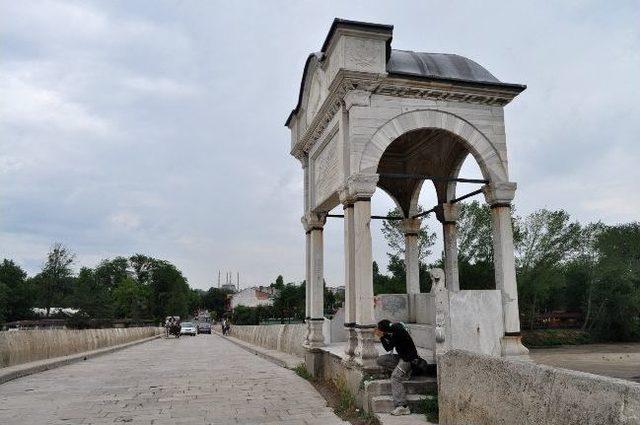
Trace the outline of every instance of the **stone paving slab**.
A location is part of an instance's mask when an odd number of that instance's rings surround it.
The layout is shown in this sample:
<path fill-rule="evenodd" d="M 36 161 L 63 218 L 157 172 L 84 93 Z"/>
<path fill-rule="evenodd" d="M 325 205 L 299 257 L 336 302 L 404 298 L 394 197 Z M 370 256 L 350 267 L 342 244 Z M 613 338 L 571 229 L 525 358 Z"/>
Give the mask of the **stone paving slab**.
<path fill-rule="evenodd" d="M 275 350 L 268 349 L 255 345 L 249 343 L 240 339 L 230 336 L 222 336 L 220 332 L 215 332 L 215 334 L 220 336 L 254 354 L 260 356 L 273 363 L 282 367 L 291 369 L 297 367 L 300 363 L 304 363 L 304 358 Z"/>
<path fill-rule="evenodd" d="M 80 361 L 106 354 L 159 338 L 161 335 L 154 336 L 126 343 L 90 351 L 86 352 L 76 353 L 66 356 L 57 357 L 6 367 L 0 369 L 0 384 L 22 377 L 52 369 Z"/>
<path fill-rule="evenodd" d="M 248 352 L 216 335 L 200 335 L 175 339 L 161 339 L 96 358 L 25 377 L 0 385 L 0 423 L 16 425 L 49 424 L 120 424 L 127 423 L 147 425 L 180 424 L 347 424 L 338 418 L 311 384 L 290 371 Z"/>
<path fill-rule="evenodd" d="M 414 414 L 403 416 L 394 416 L 390 414 L 384 414 L 378 413 L 376 415 L 382 424 L 383 425 L 436 425 L 431 422 L 427 421 L 424 414 Z"/>

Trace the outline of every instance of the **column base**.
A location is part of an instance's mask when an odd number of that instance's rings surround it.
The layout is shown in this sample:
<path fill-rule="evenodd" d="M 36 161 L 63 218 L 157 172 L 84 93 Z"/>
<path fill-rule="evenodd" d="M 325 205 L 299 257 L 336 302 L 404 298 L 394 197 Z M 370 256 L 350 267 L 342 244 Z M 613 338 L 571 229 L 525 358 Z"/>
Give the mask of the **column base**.
<path fill-rule="evenodd" d="M 308 317 L 306 318 L 305 319 L 305 332 L 303 344 L 304 347 L 307 347 L 309 343 L 310 331 L 311 333 L 310 326 L 310 318 Z"/>
<path fill-rule="evenodd" d="M 357 346 L 354 353 L 354 362 L 363 369 L 374 371 L 380 369 L 380 366 L 377 364 L 378 352 L 374 344 L 375 339 L 374 336 L 374 331 L 375 327 L 358 327 L 354 328 L 357 339 Z"/>
<path fill-rule="evenodd" d="M 343 360 L 344 363 L 347 364 L 353 363 L 355 359 L 355 353 L 358 344 L 358 340 L 356 332 L 354 327 L 350 324 L 351 325 L 345 325 L 345 329 L 347 333 L 347 344 L 345 348 L 345 357 Z"/>
<path fill-rule="evenodd" d="M 319 319 L 315 319 L 311 318 L 313 319 L 308 319 L 309 327 L 308 339 L 306 343 L 305 347 L 310 349 L 322 347 L 325 345 L 324 341 L 323 328 L 324 318 Z"/>
<path fill-rule="evenodd" d="M 516 359 L 529 361 L 529 350 L 522 344 L 520 335 L 506 335 L 501 338 L 501 353 L 502 357 L 506 357 Z"/>

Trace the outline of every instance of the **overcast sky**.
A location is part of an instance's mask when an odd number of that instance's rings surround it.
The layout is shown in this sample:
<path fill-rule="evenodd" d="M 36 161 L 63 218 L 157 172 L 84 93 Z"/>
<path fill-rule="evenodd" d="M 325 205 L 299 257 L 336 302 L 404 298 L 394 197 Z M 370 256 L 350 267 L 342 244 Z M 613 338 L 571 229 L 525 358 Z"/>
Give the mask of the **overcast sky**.
<path fill-rule="evenodd" d="M 192 286 L 205 289 L 217 281 L 218 270 L 240 272 L 242 286 L 269 282 L 282 273 L 287 281 L 300 281 L 304 275 L 304 232 L 299 220 L 302 213 L 302 174 L 299 162 L 289 155 L 290 135 L 283 123 L 296 102 L 305 59 L 310 52 L 319 50 L 334 17 L 394 24 L 393 48 L 460 54 L 479 62 L 502 81 L 527 84 L 529 88 L 505 109 L 511 178 L 519 184 L 516 203 L 521 216 L 538 208 L 565 208 L 576 220 L 615 223 L 637 220 L 640 214 L 640 4 L 636 1 L 480 2 L 268 1 L 126 1 L 2 1 L 0 15 L 0 257 L 13 258 L 31 274 L 38 271 L 51 244 L 59 240 L 77 253 L 77 265 L 95 266 L 102 258 L 143 253 L 171 261 L 183 270 Z M 343 284 L 342 222 L 330 221 L 325 234 L 325 276 L 330 285 Z M 374 226 L 374 258 L 385 265 L 385 242 Z M 372 212 L 383 214 L 393 205 L 385 194 L 375 193 Z M 435 198 L 430 188 L 424 189 L 420 201 L 429 209 Z M 479 172 L 474 164 L 465 164 L 463 175 L 472 176 Z"/>

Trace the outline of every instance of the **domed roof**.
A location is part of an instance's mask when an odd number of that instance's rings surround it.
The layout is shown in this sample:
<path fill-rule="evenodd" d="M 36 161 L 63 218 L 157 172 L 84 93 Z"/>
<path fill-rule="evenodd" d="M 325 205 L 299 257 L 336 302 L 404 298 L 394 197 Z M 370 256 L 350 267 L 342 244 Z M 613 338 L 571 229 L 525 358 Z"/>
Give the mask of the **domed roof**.
<path fill-rule="evenodd" d="M 417 76 L 421 77 L 483 83 L 499 84 L 502 83 L 486 69 L 477 63 L 467 58 L 455 54 L 433 53 L 416 52 L 410 51 L 392 49 L 387 65 L 387 71 L 391 74 L 397 74 Z"/>

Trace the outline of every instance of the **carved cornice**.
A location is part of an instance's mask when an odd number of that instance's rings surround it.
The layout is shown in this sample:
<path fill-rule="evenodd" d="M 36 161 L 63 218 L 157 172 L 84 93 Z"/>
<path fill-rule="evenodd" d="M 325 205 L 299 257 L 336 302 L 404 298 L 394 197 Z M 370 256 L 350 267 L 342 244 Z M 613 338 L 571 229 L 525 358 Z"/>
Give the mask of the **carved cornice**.
<path fill-rule="evenodd" d="M 421 81 L 394 77 L 390 77 L 382 81 L 375 91 L 376 94 L 394 96 L 398 97 L 460 102 L 493 106 L 504 106 L 510 102 L 520 91 L 510 89 L 501 87 L 490 86 L 484 87 L 475 85 L 471 86 L 439 81 Z"/>
<path fill-rule="evenodd" d="M 384 74 L 378 74 L 366 73 L 341 69 L 336 75 L 328 89 L 329 93 L 318 110 L 314 118 L 307 128 L 302 136 L 295 145 L 291 153 L 296 158 L 304 152 L 309 152 L 312 147 L 325 130 L 328 125 L 343 105 L 345 96 L 349 91 L 358 89 L 359 90 L 372 91 L 385 76 Z"/>
<path fill-rule="evenodd" d="M 468 85 L 452 82 L 420 80 L 383 74 L 369 73 L 340 69 L 329 87 L 327 96 L 291 152 L 294 157 L 299 158 L 303 152 L 309 152 L 315 143 L 321 136 L 328 125 L 342 106 L 349 107 L 365 100 L 364 92 L 397 97 L 447 101 L 503 107 L 511 101 L 521 90 L 495 86 Z M 356 92 L 352 96 L 349 92 Z"/>

